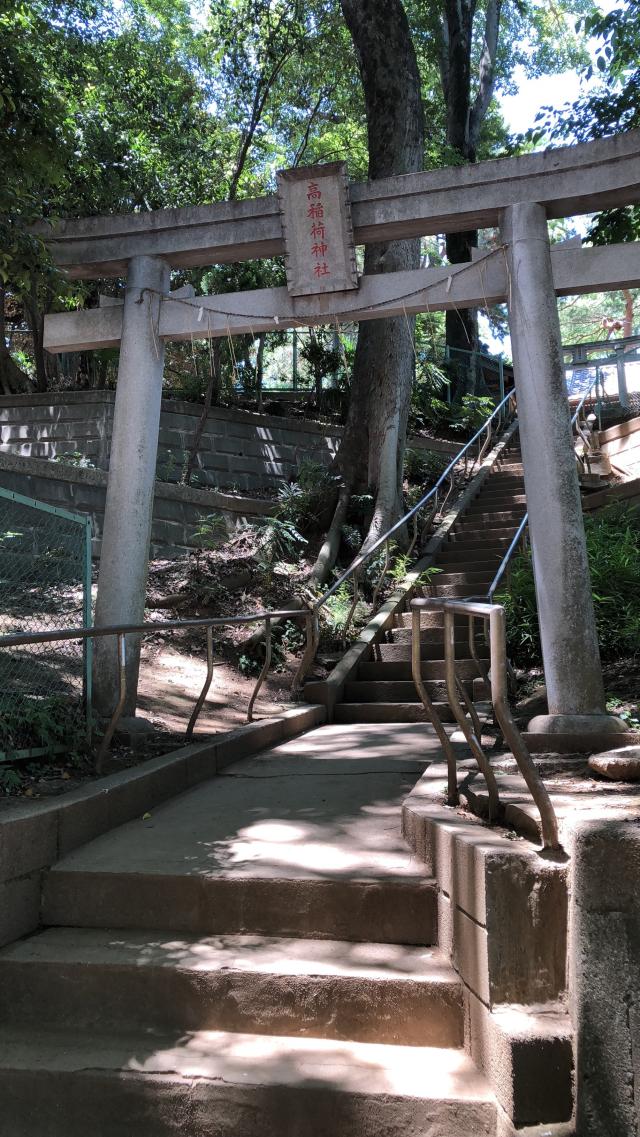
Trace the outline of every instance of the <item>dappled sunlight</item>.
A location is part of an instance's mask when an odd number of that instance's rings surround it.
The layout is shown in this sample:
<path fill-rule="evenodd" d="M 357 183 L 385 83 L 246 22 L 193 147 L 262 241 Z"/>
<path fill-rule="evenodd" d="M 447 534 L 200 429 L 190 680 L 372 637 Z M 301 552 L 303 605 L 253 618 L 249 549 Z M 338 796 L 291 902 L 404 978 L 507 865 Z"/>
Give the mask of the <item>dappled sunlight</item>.
<path fill-rule="evenodd" d="M 184 1077 L 211 1078 L 263 1085 L 282 1084 L 336 1087 L 344 1091 L 366 1093 L 391 1093 L 411 1097 L 421 1096 L 430 1090 L 441 1099 L 465 1097 L 471 1093 L 469 1061 L 463 1052 L 436 1048 L 396 1046 L 390 1047 L 373 1043 L 336 1042 L 332 1040 L 251 1035 L 209 1031 L 184 1033 L 173 1045 L 159 1047 L 144 1057 L 131 1055 L 125 1068 L 132 1071 L 161 1074 L 179 1073 Z"/>
<path fill-rule="evenodd" d="M 101 934 L 90 931 L 82 933 L 81 946 L 83 964 L 88 965 L 106 959 L 119 967 L 125 966 L 134 968 L 163 967 L 201 973 L 230 972 L 262 973 L 295 976 L 343 976 L 416 980 L 427 968 L 431 982 L 451 982 L 450 966 L 435 948 L 371 942 L 361 942 L 236 934 L 188 938 L 153 936 L 134 931 Z M 52 942 L 50 934 L 43 942 L 35 942 L 30 957 L 37 960 L 44 951 L 48 960 L 65 957 L 70 944 L 78 944 L 78 930 L 58 929 Z"/>

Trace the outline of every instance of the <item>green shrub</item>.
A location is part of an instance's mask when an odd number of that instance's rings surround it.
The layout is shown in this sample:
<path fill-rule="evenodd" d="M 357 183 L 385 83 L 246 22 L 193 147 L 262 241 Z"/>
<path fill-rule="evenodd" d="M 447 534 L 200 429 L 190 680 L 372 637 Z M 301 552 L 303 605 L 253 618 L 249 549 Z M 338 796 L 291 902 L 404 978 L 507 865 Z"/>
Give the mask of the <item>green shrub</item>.
<path fill-rule="evenodd" d="M 282 521 L 292 525 L 304 535 L 324 529 L 330 519 L 340 479 L 321 463 L 305 460 L 300 465 L 296 482 L 284 483 L 279 489 L 276 516 Z"/>
<path fill-rule="evenodd" d="M 585 518 L 585 527 L 597 627 L 602 658 L 606 660 L 640 653 L 640 529 L 638 511 L 632 507 L 613 505 L 594 516 Z M 505 605 L 507 616 L 507 631 L 509 650 L 515 661 L 522 664 L 539 663 L 541 653 L 531 555 L 528 550 L 514 559 L 508 589 L 495 598 Z"/>
<path fill-rule="evenodd" d="M 409 483 L 418 484 L 423 492 L 432 484 L 436 482 L 451 460 L 451 456 L 437 452 L 426 450 L 420 450 L 408 448 L 405 453 L 404 464 L 404 476 Z"/>

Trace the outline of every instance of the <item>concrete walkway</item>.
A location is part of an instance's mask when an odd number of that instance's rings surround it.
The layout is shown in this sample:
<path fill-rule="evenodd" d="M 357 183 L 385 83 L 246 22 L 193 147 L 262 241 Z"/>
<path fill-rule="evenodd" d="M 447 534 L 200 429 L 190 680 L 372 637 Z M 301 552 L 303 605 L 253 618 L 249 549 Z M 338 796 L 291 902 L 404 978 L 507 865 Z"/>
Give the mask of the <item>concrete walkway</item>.
<path fill-rule="evenodd" d="M 465 1051 L 462 982 L 437 944 L 436 886 L 400 835 L 401 804 L 439 748 L 431 728 L 421 724 L 328 725 L 229 767 L 224 773 L 65 857 L 50 872 L 44 886 L 43 931 L 0 952 L 0 1137 L 143 1137 L 292 1137 L 495 1137 L 497 1114 L 492 1091 Z"/>
<path fill-rule="evenodd" d="M 418 724 L 364 724 L 324 726 L 257 756 L 233 764 L 223 774 L 155 810 L 151 815 L 118 828 L 61 860 L 50 875 L 45 894 L 45 923 L 121 927 L 123 918 L 136 927 L 168 927 L 205 932 L 234 931 L 305 935 L 311 919 L 314 932 L 352 939 L 393 939 L 406 943 L 414 942 L 412 899 L 424 910 L 425 869 L 414 859 L 400 832 L 400 805 L 422 773 L 429 758 L 438 760 L 441 751 L 431 728 Z M 399 912 L 396 902 L 385 912 L 391 892 L 399 897 L 398 886 L 405 897 Z M 320 902 L 324 910 L 326 932 L 318 924 Z"/>

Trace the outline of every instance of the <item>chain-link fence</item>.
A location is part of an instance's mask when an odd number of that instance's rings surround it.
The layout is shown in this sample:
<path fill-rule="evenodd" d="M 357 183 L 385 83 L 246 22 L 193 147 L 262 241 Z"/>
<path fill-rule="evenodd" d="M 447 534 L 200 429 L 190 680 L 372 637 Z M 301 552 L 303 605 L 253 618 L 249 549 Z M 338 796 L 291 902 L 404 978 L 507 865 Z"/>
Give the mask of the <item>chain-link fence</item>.
<path fill-rule="evenodd" d="M 0 635 L 45 632 L 54 628 L 88 626 L 91 622 L 91 526 L 90 519 L 0 488 Z M 28 758 L 72 748 L 86 737 L 91 714 L 91 642 L 54 642 L 14 648 L 0 648 L 0 762 Z"/>

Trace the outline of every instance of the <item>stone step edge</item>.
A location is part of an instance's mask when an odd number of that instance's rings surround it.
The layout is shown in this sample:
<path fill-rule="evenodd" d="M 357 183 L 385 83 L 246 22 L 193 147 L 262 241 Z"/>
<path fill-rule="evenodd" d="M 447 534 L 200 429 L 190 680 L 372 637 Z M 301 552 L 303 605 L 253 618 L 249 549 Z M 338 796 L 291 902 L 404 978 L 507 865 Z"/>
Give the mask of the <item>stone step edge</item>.
<path fill-rule="evenodd" d="M 449 1102 L 456 1111 L 465 1105 L 482 1107 L 484 1126 L 473 1132 L 490 1134 L 495 1123 L 495 1100 L 484 1077 L 465 1054 L 456 1048 L 416 1047 L 278 1036 L 272 1040 L 271 1054 L 265 1053 L 265 1036 L 227 1032 L 194 1032 L 177 1043 L 174 1035 L 118 1035 L 44 1030 L 36 1031 L 0 1030 L 0 1082 L 26 1074 L 31 1084 L 34 1077 L 74 1075 L 91 1081 L 96 1075 L 112 1079 L 111 1092 L 138 1082 L 145 1093 L 161 1079 L 164 1086 L 182 1087 L 190 1098 L 196 1081 L 200 1089 L 216 1090 L 223 1100 L 232 1092 L 246 1091 L 249 1101 L 257 1088 L 297 1089 L 309 1100 L 314 1088 L 337 1097 L 347 1094 L 370 1102 L 407 1101 L 406 1132 L 421 1101 L 437 1107 Z M 443 1137 L 454 1137 L 460 1129 L 442 1129 Z M 274 1102 L 271 1108 L 280 1111 L 282 1102 Z"/>
<path fill-rule="evenodd" d="M 16 1026 L 36 1024 L 48 1027 L 134 1031 L 139 1029 L 159 1031 L 220 1030 L 393 1044 L 460 1048 L 463 1043 L 462 987 L 458 976 L 437 948 L 342 941 L 232 935 L 211 937 L 177 936 L 174 931 L 152 935 L 130 930 L 72 928 L 51 928 L 0 953 L 0 1020 Z"/>

